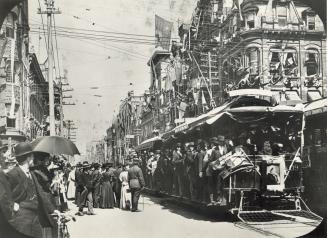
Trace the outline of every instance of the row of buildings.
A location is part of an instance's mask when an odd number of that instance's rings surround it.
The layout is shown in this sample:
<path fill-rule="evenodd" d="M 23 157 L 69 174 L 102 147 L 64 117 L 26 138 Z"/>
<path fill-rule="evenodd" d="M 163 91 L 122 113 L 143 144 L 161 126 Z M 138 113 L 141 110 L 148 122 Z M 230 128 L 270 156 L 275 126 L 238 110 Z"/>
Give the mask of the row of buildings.
<path fill-rule="evenodd" d="M 49 98 L 47 74 L 47 60 L 40 62 L 29 43 L 30 36 L 29 31 L 28 1 L 24 1 L 9 1 L 7 5 L 5 0 L 2 8 L 1 15 L 3 22 L 0 29 L 0 129 L 0 143 L 4 148 L 8 145 L 27 140 L 32 140 L 39 136 L 49 135 Z M 65 130 L 60 127 L 60 119 L 63 118 L 61 113 L 62 93 L 62 84 L 57 80 L 54 84 L 55 111 L 56 125 L 56 133 L 62 135 Z"/>
<path fill-rule="evenodd" d="M 326 34 L 323 22 L 315 12 L 302 1 L 292 0 L 245 0 L 241 1 L 225 0 L 198 0 L 190 22 L 181 24 L 178 29 L 179 39 L 171 40 L 166 33 L 156 28 L 156 37 L 160 39 L 147 65 L 151 68 L 150 85 L 143 95 L 135 96 L 131 91 L 120 106 L 119 111 L 111 126 L 107 131 L 107 138 L 108 156 L 113 162 L 117 161 L 122 162 L 129 150 L 142 142 L 171 130 L 183 122 L 207 112 L 220 105 L 225 101 L 229 91 L 239 89 L 266 89 L 273 92 L 276 104 L 292 105 L 301 102 L 308 102 L 327 96 L 326 47 Z M 163 26 L 170 28 L 170 23 L 161 18 L 156 18 Z"/>

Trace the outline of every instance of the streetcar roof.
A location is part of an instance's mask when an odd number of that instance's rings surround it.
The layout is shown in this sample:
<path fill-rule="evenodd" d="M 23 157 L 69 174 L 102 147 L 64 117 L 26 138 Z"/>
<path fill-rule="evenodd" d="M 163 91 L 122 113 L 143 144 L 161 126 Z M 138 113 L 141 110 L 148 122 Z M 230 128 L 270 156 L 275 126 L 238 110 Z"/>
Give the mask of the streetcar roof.
<path fill-rule="evenodd" d="M 309 115 L 322 113 L 327 111 L 327 98 L 323 98 L 309 103 L 305 105 L 304 110 L 306 116 L 310 116 Z"/>
<path fill-rule="evenodd" d="M 303 113 L 303 107 L 299 106 L 293 107 L 294 106 L 279 105 L 277 106 L 272 107 L 260 106 L 256 106 L 240 107 L 227 109 L 227 111 L 232 113 L 233 112 L 241 113 L 244 112 L 244 113 L 249 112 L 254 112 L 252 113 L 261 112 L 265 112 L 284 113 Z"/>
<path fill-rule="evenodd" d="M 273 95 L 272 91 L 268 90 L 258 89 L 238 89 L 240 90 L 235 90 L 228 92 L 228 93 L 230 97 L 243 96 L 257 96 L 272 97 Z"/>

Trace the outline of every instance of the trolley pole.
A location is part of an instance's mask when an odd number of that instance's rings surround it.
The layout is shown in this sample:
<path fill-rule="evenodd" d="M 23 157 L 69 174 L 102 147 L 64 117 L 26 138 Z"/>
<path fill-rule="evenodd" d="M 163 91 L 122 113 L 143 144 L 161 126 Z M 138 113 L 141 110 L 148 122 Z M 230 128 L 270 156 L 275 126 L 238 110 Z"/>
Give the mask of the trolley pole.
<path fill-rule="evenodd" d="M 54 0 L 45 0 L 46 10 L 42 12 L 40 8 L 38 11 L 39 14 L 46 14 L 47 16 L 47 38 L 48 36 L 47 43 L 48 66 L 48 68 L 47 76 L 49 87 L 49 111 L 50 131 L 50 135 L 52 136 L 56 134 L 55 127 L 55 122 L 54 101 L 54 93 L 53 76 L 54 78 L 53 69 L 53 63 L 54 65 L 53 58 L 52 37 L 52 15 L 55 14 L 60 14 L 61 12 L 57 9 L 54 8 Z"/>

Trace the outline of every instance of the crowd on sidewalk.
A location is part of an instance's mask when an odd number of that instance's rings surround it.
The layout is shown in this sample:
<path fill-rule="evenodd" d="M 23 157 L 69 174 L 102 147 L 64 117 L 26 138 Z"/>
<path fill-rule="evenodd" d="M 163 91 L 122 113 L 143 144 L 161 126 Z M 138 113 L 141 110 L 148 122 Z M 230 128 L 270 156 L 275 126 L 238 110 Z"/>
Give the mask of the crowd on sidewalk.
<path fill-rule="evenodd" d="M 1 163 L 0 172 L 0 237 L 13 238 L 41 238 L 46 237 L 53 238 L 57 237 L 58 231 L 57 223 L 54 215 L 64 213 L 72 209 L 69 205 L 68 200 L 72 200 L 77 205 L 78 209 L 77 215 L 84 215 L 83 210 L 84 206 L 88 208 L 87 215 L 95 215 L 93 208 L 112 209 L 116 207 L 134 212 L 138 211 L 138 202 L 141 191 L 145 185 L 142 171 L 138 165 L 140 161 L 135 153 L 131 161 L 123 165 L 118 165 L 115 169 L 111 163 L 101 164 L 96 163 L 90 164 L 86 161 L 75 166 L 70 165 L 64 157 L 52 156 L 48 153 L 38 152 L 34 152 L 30 143 L 23 142 L 16 145 L 11 153 L 3 154 L 9 148 L 6 146 L 0 148 Z"/>

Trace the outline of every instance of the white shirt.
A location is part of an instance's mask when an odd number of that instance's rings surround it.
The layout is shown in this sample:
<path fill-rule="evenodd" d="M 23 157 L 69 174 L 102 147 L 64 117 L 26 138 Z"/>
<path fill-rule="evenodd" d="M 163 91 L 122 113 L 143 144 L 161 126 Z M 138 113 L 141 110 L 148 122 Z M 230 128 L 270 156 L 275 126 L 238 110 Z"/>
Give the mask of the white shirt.
<path fill-rule="evenodd" d="M 219 145 L 218 147 L 220 155 L 224 155 L 227 151 L 227 150 L 226 146 L 223 146 Z"/>
<path fill-rule="evenodd" d="M 23 166 L 19 165 L 19 166 L 23 172 L 24 172 L 27 177 L 31 179 L 31 175 L 29 170 L 30 169 Z"/>

